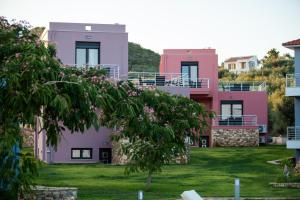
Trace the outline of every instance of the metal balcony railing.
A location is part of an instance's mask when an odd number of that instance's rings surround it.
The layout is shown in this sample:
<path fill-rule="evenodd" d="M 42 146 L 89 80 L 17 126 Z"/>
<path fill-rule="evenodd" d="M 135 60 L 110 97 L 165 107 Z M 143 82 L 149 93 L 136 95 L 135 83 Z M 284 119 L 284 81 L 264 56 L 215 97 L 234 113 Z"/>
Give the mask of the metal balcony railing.
<path fill-rule="evenodd" d="M 80 65 L 80 66 L 75 64 L 73 64 L 68 65 L 63 65 L 66 67 L 75 67 L 84 70 L 86 70 L 90 68 L 102 69 L 106 71 L 107 72 L 107 76 L 110 78 L 118 80 L 120 78 L 119 71 L 119 66 L 115 64 L 107 64 L 91 65 Z"/>
<path fill-rule="evenodd" d="M 287 74 L 286 77 L 286 87 L 292 87 L 290 88 L 296 87 L 300 87 L 300 73 L 295 73 L 297 74 Z"/>
<path fill-rule="evenodd" d="M 296 140 L 300 141 L 300 126 L 296 126 L 292 127 L 287 127 L 287 140 Z"/>
<path fill-rule="evenodd" d="M 264 82 L 219 82 L 219 91 L 254 91 L 266 91 L 266 83 Z"/>
<path fill-rule="evenodd" d="M 199 88 L 209 88 L 209 79 L 207 78 L 199 78 L 195 80 L 190 79 L 186 74 L 176 73 L 162 73 L 142 72 L 129 72 L 128 75 L 127 79 L 135 84 L 143 86 L 178 86 L 182 87 Z"/>
<path fill-rule="evenodd" d="M 257 126 L 257 116 L 255 115 L 217 115 L 215 119 L 214 117 L 213 124 L 215 126 Z"/>

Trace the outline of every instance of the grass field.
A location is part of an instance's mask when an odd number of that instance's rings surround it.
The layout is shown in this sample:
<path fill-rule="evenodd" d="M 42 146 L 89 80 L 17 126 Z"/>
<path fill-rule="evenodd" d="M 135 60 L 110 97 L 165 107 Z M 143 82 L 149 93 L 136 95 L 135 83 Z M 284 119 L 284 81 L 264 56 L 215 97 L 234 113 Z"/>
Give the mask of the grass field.
<path fill-rule="evenodd" d="M 293 155 L 295 151 L 287 150 L 285 146 L 266 146 L 268 147 L 250 148 L 222 148 L 204 149 L 196 148 L 191 150 L 191 162 L 187 165 L 169 165 L 164 167 L 163 172 L 154 175 L 152 189 L 144 194 L 144 200 L 167 199 L 178 199 L 183 191 L 194 189 L 202 196 L 221 196 L 226 197 L 233 196 L 234 187 L 233 183 L 235 178 L 240 178 L 241 184 L 241 196 L 254 197 L 300 197 L 300 189 L 275 189 L 268 185 L 269 182 L 275 181 L 282 171 L 279 167 L 266 163 L 266 161 L 271 160 L 285 158 Z M 137 190 L 144 190 L 144 183 L 147 175 L 142 173 L 124 176 L 124 166 L 117 166 L 98 164 L 58 164 L 56 165 L 46 165 L 40 169 L 40 175 L 36 182 L 41 185 L 79 187 L 78 199 L 88 200 L 103 199 L 137 199 Z"/>

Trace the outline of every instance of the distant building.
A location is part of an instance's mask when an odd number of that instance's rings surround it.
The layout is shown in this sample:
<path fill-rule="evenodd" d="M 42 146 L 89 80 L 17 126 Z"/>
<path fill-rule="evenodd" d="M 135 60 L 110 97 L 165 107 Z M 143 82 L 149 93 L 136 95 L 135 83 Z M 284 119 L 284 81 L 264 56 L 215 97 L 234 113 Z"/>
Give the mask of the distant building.
<path fill-rule="evenodd" d="M 247 72 L 253 69 L 259 69 L 260 67 L 259 62 L 256 56 L 246 56 L 242 57 L 233 57 L 228 59 L 224 61 L 224 68 L 229 70 L 231 72 L 239 74 L 239 73 L 243 72 Z"/>

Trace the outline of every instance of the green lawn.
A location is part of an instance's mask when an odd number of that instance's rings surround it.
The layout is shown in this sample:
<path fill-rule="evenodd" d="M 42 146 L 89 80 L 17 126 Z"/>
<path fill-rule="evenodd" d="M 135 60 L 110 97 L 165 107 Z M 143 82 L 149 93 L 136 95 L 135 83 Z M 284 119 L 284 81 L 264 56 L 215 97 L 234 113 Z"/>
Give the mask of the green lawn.
<path fill-rule="evenodd" d="M 283 171 L 278 167 L 265 162 L 271 160 L 285 158 L 293 155 L 294 151 L 288 150 L 283 146 L 266 146 L 268 147 L 250 148 L 222 148 L 204 149 L 196 148 L 191 150 L 191 162 L 187 165 L 171 165 L 164 167 L 162 173 L 155 174 L 151 191 L 144 193 L 144 200 L 157 199 L 178 199 L 183 191 L 194 189 L 203 196 L 233 196 L 233 184 L 236 177 L 240 178 L 241 184 L 241 196 L 254 197 L 300 197 L 300 190 L 294 189 L 276 189 L 269 186 L 268 183 L 276 180 Z M 79 199 L 91 200 L 100 199 L 137 199 L 137 190 L 144 190 L 144 182 L 147 176 L 143 173 L 124 176 L 124 166 L 113 166 L 98 164 L 60 164 L 56 165 L 47 165 L 40 169 L 40 175 L 36 182 L 39 184 L 53 186 L 61 186 L 78 187 L 79 191 L 78 195 Z"/>

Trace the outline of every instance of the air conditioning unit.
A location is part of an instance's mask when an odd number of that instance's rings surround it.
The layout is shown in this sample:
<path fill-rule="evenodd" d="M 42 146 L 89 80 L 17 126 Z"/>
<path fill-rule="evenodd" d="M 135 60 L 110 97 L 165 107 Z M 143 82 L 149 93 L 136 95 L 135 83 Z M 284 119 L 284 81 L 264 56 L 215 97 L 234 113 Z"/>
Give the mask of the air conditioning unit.
<path fill-rule="evenodd" d="M 267 125 L 259 125 L 259 133 L 266 133 L 267 131 Z"/>

